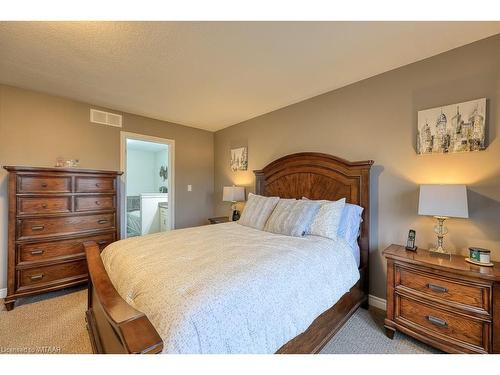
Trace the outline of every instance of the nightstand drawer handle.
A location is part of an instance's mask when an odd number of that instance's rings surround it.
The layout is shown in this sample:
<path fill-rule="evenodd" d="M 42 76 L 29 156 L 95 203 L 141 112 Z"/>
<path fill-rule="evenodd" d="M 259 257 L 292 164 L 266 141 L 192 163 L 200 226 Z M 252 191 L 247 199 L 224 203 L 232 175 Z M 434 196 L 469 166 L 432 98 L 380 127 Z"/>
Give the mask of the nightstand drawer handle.
<path fill-rule="evenodd" d="M 30 279 L 33 281 L 37 281 L 42 279 L 44 275 L 45 274 L 40 274 L 36 275 L 30 276 Z"/>
<path fill-rule="evenodd" d="M 102 240 L 98 242 L 98 245 L 104 245 L 108 243 L 108 241 L 104 240 Z"/>
<path fill-rule="evenodd" d="M 443 327 L 447 327 L 448 325 L 446 321 L 436 317 L 430 315 L 426 317 L 428 321 L 437 326 Z"/>
<path fill-rule="evenodd" d="M 102 220 L 98 220 L 98 224 L 103 224 L 108 223 L 108 220 L 106 219 L 100 219 Z"/>
<path fill-rule="evenodd" d="M 429 283 L 428 285 L 427 283 L 427 287 L 433 291 L 443 293 L 448 292 L 448 288 L 432 284 Z"/>
<path fill-rule="evenodd" d="M 40 249 L 35 249 L 37 250 L 32 250 L 31 253 L 31 255 L 42 255 L 44 252 L 44 250 Z"/>
<path fill-rule="evenodd" d="M 44 229 L 44 225 L 34 225 L 30 228 L 34 231 L 44 230 L 42 229 Z"/>

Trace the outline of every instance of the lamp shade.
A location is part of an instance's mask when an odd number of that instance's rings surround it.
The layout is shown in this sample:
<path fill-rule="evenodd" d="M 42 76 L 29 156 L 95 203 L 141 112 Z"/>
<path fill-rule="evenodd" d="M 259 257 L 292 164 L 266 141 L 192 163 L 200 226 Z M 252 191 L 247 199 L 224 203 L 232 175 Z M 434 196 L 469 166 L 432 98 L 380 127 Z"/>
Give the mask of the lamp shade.
<path fill-rule="evenodd" d="M 245 201 L 245 188 L 243 187 L 234 186 L 230 186 L 228 187 L 224 187 L 223 190 L 223 201 L 232 202 L 238 202 Z"/>
<path fill-rule="evenodd" d="M 418 214 L 422 215 L 463 218 L 468 218 L 468 213 L 467 190 L 465 185 L 420 185 Z"/>

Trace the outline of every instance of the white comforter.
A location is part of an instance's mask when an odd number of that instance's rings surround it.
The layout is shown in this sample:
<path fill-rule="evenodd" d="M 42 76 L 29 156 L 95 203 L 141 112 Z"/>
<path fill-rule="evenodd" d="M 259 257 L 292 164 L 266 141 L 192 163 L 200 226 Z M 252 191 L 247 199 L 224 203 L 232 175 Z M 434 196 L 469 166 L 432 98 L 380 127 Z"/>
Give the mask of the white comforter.
<path fill-rule="evenodd" d="M 233 222 L 171 231 L 111 243 L 102 253 L 104 265 L 117 291 L 127 302 L 146 314 L 164 341 L 164 353 L 274 353 L 285 343 L 305 330 L 317 316 L 337 302 L 360 278 L 355 259 L 344 240 L 335 241 L 314 236 L 300 238 L 278 235 L 249 228 Z"/>

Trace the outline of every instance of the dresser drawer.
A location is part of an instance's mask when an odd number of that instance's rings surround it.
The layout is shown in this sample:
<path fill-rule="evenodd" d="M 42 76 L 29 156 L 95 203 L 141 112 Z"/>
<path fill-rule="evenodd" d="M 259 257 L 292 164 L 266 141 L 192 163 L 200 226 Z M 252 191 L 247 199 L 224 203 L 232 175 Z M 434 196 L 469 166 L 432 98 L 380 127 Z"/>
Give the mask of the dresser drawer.
<path fill-rule="evenodd" d="M 115 213 L 110 214 L 101 214 L 77 216 L 64 217 L 42 218 L 18 219 L 18 230 L 20 239 L 23 239 L 27 237 L 34 237 L 52 235 L 61 235 L 71 233 L 75 233 L 92 230 L 110 229 L 115 227 Z"/>
<path fill-rule="evenodd" d="M 76 196 L 75 199 L 75 211 L 79 212 L 84 211 L 92 211 L 107 210 L 111 210 L 115 208 L 115 200 L 114 196 Z"/>
<path fill-rule="evenodd" d="M 30 214 L 37 214 L 60 213 L 66 213 L 71 212 L 71 197 L 18 197 L 18 211 L 19 215 Z"/>
<path fill-rule="evenodd" d="M 472 283 L 462 280 L 456 280 L 432 275 L 427 273 L 409 269 L 402 267 L 396 267 L 396 291 L 400 285 L 427 296 L 458 304 L 480 309 L 490 313 L 490 300 L 491 286 Z"/>
<path fill-rule="evenodd" d="M 67 240 L 35 243 L 18 245 L 18 254 L 19 264 L 24 264 L 27 262 L 37 262 L 68 256 L 74 256 L 79 254 L 84 255 L 83 242 L 90 241 L 95 241 L 99 246 L 102 249 L 111 243 L 115 241 L 115 232 L 107 234 L 78 238 Z"/>
<path fill-rule="evenodd" d="M 59 176 L 18 176 L 17 183 L 17 189 L 19 193 L 42 193 L 53 192 L 62 193 L 71 192 L 71 177 Z"/>
<path fill-rule="evenodd" d="M 466 351 L 469 345 L 481 350 L 487 351 L 490 331 L 490 323 L 455 313 L 453 313 L 439 309 L 402 296 L 398 296 L 396 305 L 395 318 L 397 323 L 407 326 L 414 331 L 419 330 L 423 332 L 427 335 L 431 335 L 444 340 L 453 341 L 455 345 L 463 346 Z"/>
<path fill-rule="evenodd" d="M 63 281 L 69 281 L 80 278 L 85 279 L 88 274 L 86 260 L 81 260 L 77 261 L 26 269 L 18 271 L 18 288 L 27 288 L 42 286 L 47 286 L 47 284 L 54 284 Z"/>
<path fill-rule="evenodd" d="M 115 178 L 107 177 L 86 177 L 80 176 L 75 178 L 76 189 L 74 190 L 77 192 L 89 193 L 98 192 L 115 192 Z"/>

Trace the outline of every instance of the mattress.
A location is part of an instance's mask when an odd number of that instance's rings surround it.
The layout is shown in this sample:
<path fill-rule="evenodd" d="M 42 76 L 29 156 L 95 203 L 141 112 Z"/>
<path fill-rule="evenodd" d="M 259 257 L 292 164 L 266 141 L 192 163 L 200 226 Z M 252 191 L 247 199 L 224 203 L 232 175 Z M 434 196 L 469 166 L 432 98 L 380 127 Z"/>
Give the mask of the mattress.
<path fill-rule="evenodd" d="M 343 240 L 332 240 L 315 236 L 293 237 L 269 233 L 232 222 L 164 232 L 122 240 L 109 245 L 102 253 L 103 263 L 118 293 L 132 306 L 145 313 L 164 341 L 164 353 L 274 353 L 284 344 L 307 329 L 314 319 L 336 303 L 359 279 L 359 272 L 350 246 Z"/>

